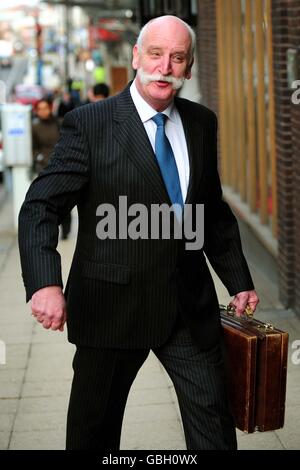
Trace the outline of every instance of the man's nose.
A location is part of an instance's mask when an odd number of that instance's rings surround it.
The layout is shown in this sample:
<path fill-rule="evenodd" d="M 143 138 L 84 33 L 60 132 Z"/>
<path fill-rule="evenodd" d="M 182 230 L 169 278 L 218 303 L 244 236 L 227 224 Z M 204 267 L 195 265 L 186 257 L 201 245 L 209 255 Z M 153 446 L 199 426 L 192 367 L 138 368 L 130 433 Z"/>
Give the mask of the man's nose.
<path fill-rule="evenodd" d="M 171 72 L 171 61 L 169 56 L 162 56 L 161 59 L 160 65 L 159 70 L 160 68 L 160 73 L 163 75 L 169 75 Z"/>

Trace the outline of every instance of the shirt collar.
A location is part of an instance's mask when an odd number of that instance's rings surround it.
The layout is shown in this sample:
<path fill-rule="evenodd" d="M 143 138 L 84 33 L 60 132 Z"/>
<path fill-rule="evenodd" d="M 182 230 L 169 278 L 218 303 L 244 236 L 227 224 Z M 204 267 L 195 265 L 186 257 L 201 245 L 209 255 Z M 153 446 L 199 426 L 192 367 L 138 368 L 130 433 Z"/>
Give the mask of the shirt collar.
<path fill-rule="evenodd" d="M 130 91 L 132 99 L 136 107 L 138 113 L 143 123 L 144 123 L 152 119 L 158 112 L 148 104 L 140 94 L 136 86 L 135 79 L 130 87 Z M 176 109 L 173 101 L 163 112 L 163 114 L 167 115 L 169 119 L 175 123 L 177 123 L 176 114 Z"/>

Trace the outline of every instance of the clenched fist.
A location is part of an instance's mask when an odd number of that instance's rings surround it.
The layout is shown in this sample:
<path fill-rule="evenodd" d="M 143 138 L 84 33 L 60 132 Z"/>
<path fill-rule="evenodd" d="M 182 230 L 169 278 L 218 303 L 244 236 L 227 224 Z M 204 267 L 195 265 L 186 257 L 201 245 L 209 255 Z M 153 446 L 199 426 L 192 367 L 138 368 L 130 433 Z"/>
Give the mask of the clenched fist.
<path fill-rule="evenodd" d="M 41 323 L 44 328 L 63 331 L 66 320 L 66 301 L 60 286 L 49 286 L 40 289 L 33 294 L 31 301 L 31 305 L 32 315 L 36 317 L 37 321 Z"/>

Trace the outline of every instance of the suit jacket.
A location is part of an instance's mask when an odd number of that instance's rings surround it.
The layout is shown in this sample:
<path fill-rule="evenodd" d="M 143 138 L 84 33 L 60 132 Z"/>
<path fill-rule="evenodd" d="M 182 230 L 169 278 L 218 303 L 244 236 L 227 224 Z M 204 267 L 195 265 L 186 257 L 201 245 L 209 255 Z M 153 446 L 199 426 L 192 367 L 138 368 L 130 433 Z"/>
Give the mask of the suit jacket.
<path fill-rule="evenodd" d="M 150 348 L 163 344 L 169 336 L 178 315 L 182 316 L 201 348 L 209 347 L 219 339 L 220 325 L 218 302 L 213 282 L 205 260 L 204 252 L 231 295 L 241 291 L 253 289 L 251 277 L 242 251 L 237 222 L 229 207 L 223 200 L 217 168 L 217 122 L 215 114 L 204 106 L 179 98 L 174 98 L 182 120 L 187 142 L 190 164 L 190 179 L 186 202 L 193 205 L 203 203 L 205 208 L 205 244 L 199 251 L 185 251 L 184 240 L 108 239 L 100 241 L 95 232 L 99 219 L 95 214 L 100 203 L 109 203 L 118 208 L 119 195 L 127 195 L 129 205 L 142 202 L 149 209 L 151 204 L 170 203 L 151 144 L 131 98 L 129 86 L 120 94 L 103 101 L 76 109 L 65 116 L 61 135 L 48 166 L 31 185 L 19 215 L 19 243 L 23 277 L 28 301 L 36 290 L 49 285 L 62 285 L 60 256 L 56 250 L 59 224 L 67 212 L 77 205 L 79 218 L 78 238 L 66 289 L 69 340 L 78 345 L 114 348 Z"/>

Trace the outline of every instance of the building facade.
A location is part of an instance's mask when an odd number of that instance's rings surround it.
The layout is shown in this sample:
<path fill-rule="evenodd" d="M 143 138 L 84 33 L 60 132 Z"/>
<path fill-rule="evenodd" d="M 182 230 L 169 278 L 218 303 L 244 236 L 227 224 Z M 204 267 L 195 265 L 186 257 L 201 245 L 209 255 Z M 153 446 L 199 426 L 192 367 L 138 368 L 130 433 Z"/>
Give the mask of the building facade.
<path fill-rule="evenodd" d="M 280 300 L 286 308 L 292 308 L 300 313 L 300 292 L 297 288 L 300 284 L 300 67 L 300 0 L 198 0 L 198 57 L 199 79 L 203 103 L 215 110 L 219 118 L 219 162 L 225 198 L 229 201 L 251 233 L 259 242 L 266 254 L 273 260 L 278 276 Z"/>

